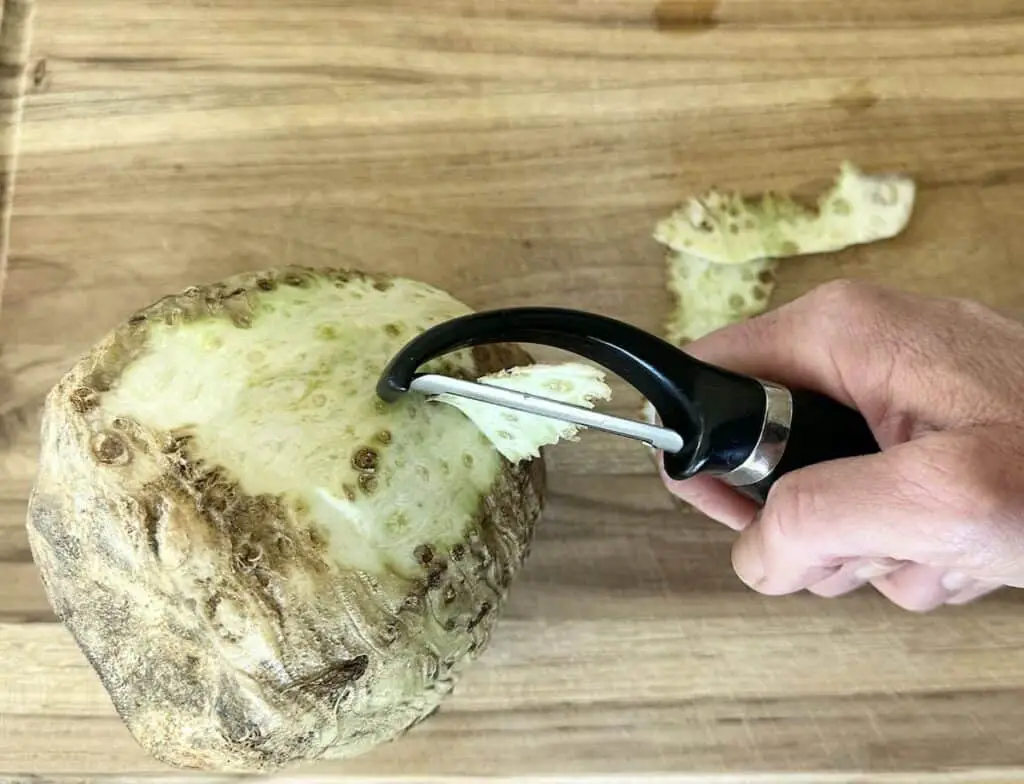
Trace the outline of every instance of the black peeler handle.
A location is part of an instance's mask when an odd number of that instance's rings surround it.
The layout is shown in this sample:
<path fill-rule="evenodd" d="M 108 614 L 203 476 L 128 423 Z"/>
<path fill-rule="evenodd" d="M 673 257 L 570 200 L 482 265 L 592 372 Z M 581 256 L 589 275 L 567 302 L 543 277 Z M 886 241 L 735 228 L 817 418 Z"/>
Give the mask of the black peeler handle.
<path fill-rule="evenodd" d="M 667 341 L 621 321 L 579 310 L 525 307 L 475 313 L 438 324 L 411 340 L 389 363 L 378 381 L 377 394 L 387 402 L 405 394 L 421 365 L 451 351 L 491 343 L 533 343 L 568 350 L 601 365 L 635 387 L 655 408 L 663 426 L 679 433 L 685 443 L 682 451 L 662 454 L 667 476 L 682 480 L 702 474 L 712 474 L 762 505 L 772 485 L 786 473 L 820 462 L 874 453 L 879 449 L 868 424 L 859 413 L 827 397 L 808 391 L 796 391 L 699 361 Z"/>
<path fill-rule="evenodd" d="M 738 491 L 763 506 L 771 488 L 782 476 L 798 469 L 829 461 L 873 454 L 880 450 L 870 426 L 859 412 L 824 395 L 808 390 L 789 390 L 773 384 L 764 384 L 769 401 L 762 436 L 748 459 L 749 467 L 741 467 L 722 477 Z M 777 422 L 772 419 L 773 403 L 782 407 L 783 411 Z"/>

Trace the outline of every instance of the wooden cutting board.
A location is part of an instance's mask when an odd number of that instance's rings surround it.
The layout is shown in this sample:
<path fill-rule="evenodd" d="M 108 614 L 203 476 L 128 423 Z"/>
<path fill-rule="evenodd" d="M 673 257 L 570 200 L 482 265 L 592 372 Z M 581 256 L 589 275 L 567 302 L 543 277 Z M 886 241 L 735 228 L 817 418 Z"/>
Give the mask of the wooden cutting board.
<path fill-rule="evenodd" d="M 26 545 L 23 514 L 35 467 L 41 397 L 76 356 L 133 308 L 197 281 L 282 262 L 354 266 L 420 277 L 479 307 L 544 304 L 589 308 L 657 331 L 668 308 L 662 250 L 650 237 L 654 223 L 682 200 L 712 185 L 752 190 L 806 187 L 830 178 L 844 158 L 873 171 L 905 171 L 920 183 L 918 206 L 908 232 L 892 242 L 786 263 L 776 301 L 784 302 L 831 278 L 848 276 L 935 294 L 966 296 L 1020 314 L 1024 307 L 1024 1 L 679 0 L 201 0 L 48 0 L 36 8 L 0 337 L 0 780 L 80 781 L 108 775 L 175 774 L 144 755 L 119 722 L 95 675 L 49 609 Z M 730 571 L 730 532 L 679 508 L 662 489 L 642 447 L 598 433 L 550 453 L 551 501 L 534 550 L 490 649 L 438 716 L 400 741 L 352 762 L 316 766 L 308 774 L 553 776 L 730 773 L 747 782 L 755 772 L 831 771 L 839 781 L 883 780 L 891 772 L 914 782 L 956 768 L 971 780 L 995 780 L 994 768 L 1024 776 L 1024 611 L 1018 592 L 1000 593 L 974 606 L 918 617 L 893 608 L 869 590 L 842 600 L 759 597 L 741 586 Z M 30 5 L 7 0 L 6 86 L 16 84 L 24 38 L 10 35 L 11 10 Z M 620 385 L 613 410 L 633 416 L 638 400 Z"/>

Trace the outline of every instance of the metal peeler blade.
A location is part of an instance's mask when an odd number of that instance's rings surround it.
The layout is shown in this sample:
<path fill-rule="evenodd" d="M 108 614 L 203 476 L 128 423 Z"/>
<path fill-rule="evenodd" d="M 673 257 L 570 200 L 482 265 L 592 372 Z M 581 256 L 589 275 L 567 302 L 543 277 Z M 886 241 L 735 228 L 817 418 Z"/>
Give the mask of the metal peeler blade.
<path fill-rule="evenodd" d="M 433 394 L 448 393 L 603 430 L 663 447 L 660 460 L 666 476 L 678 481 L 703 474 L 715 477 L 762 506 L 774 482 L 789 472 L 823 461 L 872 454 L 880 450 L 870 426 L 859 412 L 812 390 L 795 390 L 700 361 L 665 340 L 629 324 L 593 313 L 559 308 L 512 308 L 468 314 L 433 326 L 411 340 L 389 361 L 377 382 L 377 396 L 385 402 L 394 401 L 413 388 Z M 599 364 L 632 385 L 654 408 L 662 426 L 657 427 L 487 385 L 416 373 L 424 363 L 452 351 L 494 343 L 534 343 L 570 351 Z"/>
<path fill-rule="evenodd" d="M 509 390 L 492 385 L 462 380 L 434 374 L 423 374 L 415 377 L 410 384 L 410 389 L 428 395 L 448 394 L 579 425 L 644 442 L 655 448 L 672 453 L 678 453 L 684 448 L 685 442 L 680 434 L 669 429 L 597 412 L 583 407 L 552 400 L 545 397 Z"/>

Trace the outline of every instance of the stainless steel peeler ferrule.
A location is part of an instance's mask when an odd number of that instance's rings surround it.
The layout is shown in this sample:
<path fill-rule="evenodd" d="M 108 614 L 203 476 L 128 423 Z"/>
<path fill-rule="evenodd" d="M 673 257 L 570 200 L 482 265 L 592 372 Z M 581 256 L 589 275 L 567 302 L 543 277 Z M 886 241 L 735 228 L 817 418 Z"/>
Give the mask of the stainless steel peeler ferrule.
<path fill-rule="evenodd" d="M 762 505 L 772 486 L 784 474 L 816 463 L 878 452 L 878 447 L 869 425 L 858 412 L 818 393 L 806 390 L 792 390 L 782 385 L 740 374 L 700 361 L 662 339 L 626 323 L 579 310 L 528 307 L 479 312 L 435 325 L 406 344 L 384 369 L 377 386 L 378 397 L 390 402 L 413 390 L 428 394 L 448 393 L 571 422 L 643 441 L 660 450 L 666 475 L 675 480 L 710 474 Z M 469 347 L 497 343 L 535 343 L 573 352 L 602 366 L 636 388 L 655 408 L 661 425 L 655 426 L 488 385 L 417 372 L 423 364 L 444 354 Z"/>

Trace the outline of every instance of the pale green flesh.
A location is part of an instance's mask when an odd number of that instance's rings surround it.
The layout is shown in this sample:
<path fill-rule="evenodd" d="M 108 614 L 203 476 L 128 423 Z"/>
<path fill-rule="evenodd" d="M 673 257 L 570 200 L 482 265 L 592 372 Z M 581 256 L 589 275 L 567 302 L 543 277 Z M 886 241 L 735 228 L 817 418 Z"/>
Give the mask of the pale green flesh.
<path fill-rule="evenodd" d="M 500 470 L 500 456 L 475 426 L 458 412 L 411 395 L 390 406 L 382 405 L 373 390 L 384 365 L 417 330 L 466 312 L 445 295 L 414 296 L 402 281 L 382 293 L 369 284 L 349 283 L 343 289 L 318 281 L 307 288 L 284 288 L 260 297 L 251 329 L 239 329 L 225 319 L 211 317 L 185 325 L 152 327 L 148 352 L 133 363 L 107 397 L 106 408 L 115 416 L 127 416 L 154 430 L 191 432 L 195 457 L 225 468 L 247 494 L 283 495 L 296 516 L 310 515 L 328 534 L 334 560 L 372 574 L 388 570 L 411 574 L 417 570 L 413 549 L 424 542 L 443 549 L 461 540 L 468 523 Z M 375 492 L 362 491 L 352 456 L 363 446 L 377 452 Z M 452 355 L 467 370 L 472 368 L 468 355 Z"/>
<path fill-rule="evenodd" d="M 493 405 L 451 395 L 438 395 L 435 399 L 461 410 L 505 457 L 512 462 L 538 457 L 542 446 L 554 444 L 561 440 L 573 440 L 582 427 L 551 418 L 497 407 Z M 603 381 L 604 373 L 589 364 L 568 362 L 554 365 L 537 365 L 479 378 L 480 383 L 532 394 L 592 409 L 595 400 L 607 400 L 611 395 L 611 390 Z"/>

